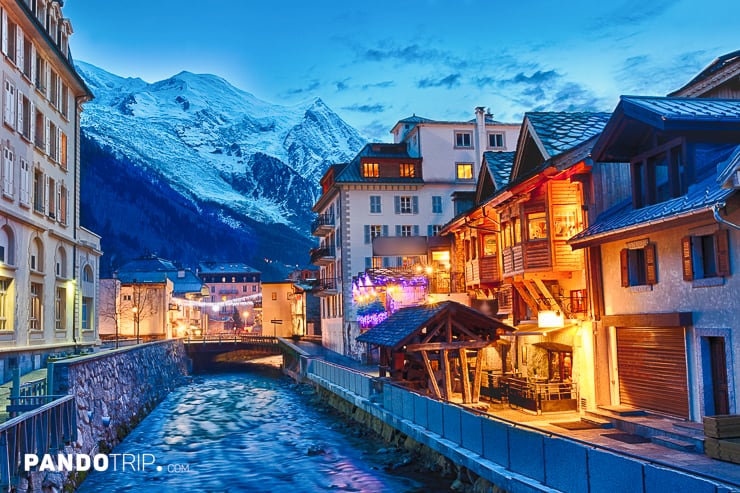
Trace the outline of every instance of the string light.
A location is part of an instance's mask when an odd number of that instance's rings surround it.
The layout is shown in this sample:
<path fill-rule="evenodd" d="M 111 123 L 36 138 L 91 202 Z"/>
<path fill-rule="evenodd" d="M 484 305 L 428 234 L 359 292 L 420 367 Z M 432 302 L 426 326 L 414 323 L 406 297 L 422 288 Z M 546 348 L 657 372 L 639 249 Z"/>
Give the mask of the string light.
<path fill-rule="evenodd" d="M 252 295 L 246 296 L 229 300 L 215 302 L 203 301 L 198 301 L 174 297 L 172 298 L 173 302 L 182 307 L 190 307 L 209 308 L 215 311 L 219 311 L 221 307 L 230 307 L 254 305 L 255 302 L 262 302 L 262 293 Z"/>

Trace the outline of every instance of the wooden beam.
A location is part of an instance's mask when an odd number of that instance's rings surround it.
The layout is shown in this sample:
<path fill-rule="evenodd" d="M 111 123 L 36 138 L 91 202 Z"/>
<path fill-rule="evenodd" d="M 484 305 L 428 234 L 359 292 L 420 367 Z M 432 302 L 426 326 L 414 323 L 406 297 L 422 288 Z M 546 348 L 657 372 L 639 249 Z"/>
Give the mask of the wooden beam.
<path fill-rule="evenodd" d="M 439 323 L 435 326 L 431 324 L 427 326 L 428 333 L 426 335 L 422 340 L 422 342 L 428 342 L 434 335 L 438 334 L 439 330 L 444 326 L 444 322 L 443 321 L 441 322 L 437 322 Z"/>
<path fill-rule="evenodd" d="M 449 401 L 452 396 L 452 389 L 451 372 L 449 359 L 447 350 L 441 350 L 441 364 L 442 364 L 445 393 L 445 399 Z"/>
<path fill-rule="evenodd" d="M 462 325 L 458 322 L 454 320 L 450 323 L 455 327 L 461 332 L 467 335 L 475 340 L 481 340 L 481 336 L 475 334 Z"/>
<path fill-rule="evenodd" d="M 433 390 L 437 398 L 440 399 L 442 398 L 440 390 L 433 370 L 428 356 L 426 351 L 422 351 L 421 354 L 431 382 Z"/>
<path fill-rule="evenodd" d="M 522 282 L 514 282 L 514 287 L 519 294 L 524 300 L 527 305 L 534 310 L 534 315 L 537 315 L 539 311 L 538 306 L 536 302 L 529 293 Z"/>
<path fill-rule="evenodd" d="M 425 351 L 456 350 L 464 348 L 467 349 L 478 349 L 495 345 L 496 341 L 495 340 L 489 341 L 484 341 L 479 340 L 475 341 L 440 342 L 435 342 L 412 344 L 406 346 L 406 352 Z"/>
<path fill-rule="evenodd" d="M 463 391 L 462 393 L 463 397 L 463 403 L 466 404 L 471 402 L 471 393 L 470 384 L 469 369 L 467 357 L 467 351 L 464 347 L 459 349 L 459 354 L 461 366 Z"/>
<path fill-rule="evenodd" d="M 554 307 L 550 305 L 550 309 L 554 309 L 553 308 L 562 313 L 564 313 L 561 307 L 557 301 L 557 299 L 544 284 L 540 278 L 532 279 L 540 290 L 542 294 L 554 303 Z"/>
<path fill-rule="evenodd" d="M 472 393 L 472 403 L 478 403 L 480 398 L 480 391 L 482 375 L 482 350 L 476 350 L 476 359 Z"/>

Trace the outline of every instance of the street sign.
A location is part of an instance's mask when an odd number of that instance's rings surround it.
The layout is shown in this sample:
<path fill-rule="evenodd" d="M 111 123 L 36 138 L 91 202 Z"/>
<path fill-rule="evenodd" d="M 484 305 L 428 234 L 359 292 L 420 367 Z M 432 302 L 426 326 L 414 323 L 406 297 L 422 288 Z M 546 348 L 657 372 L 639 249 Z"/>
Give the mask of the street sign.
<path fill-rule="evenodd" d="M 276 324 L 282 324 L 282 320 L 276 319 L 278 320 L 274 319 L 270 321 L 271 323 Z"/>

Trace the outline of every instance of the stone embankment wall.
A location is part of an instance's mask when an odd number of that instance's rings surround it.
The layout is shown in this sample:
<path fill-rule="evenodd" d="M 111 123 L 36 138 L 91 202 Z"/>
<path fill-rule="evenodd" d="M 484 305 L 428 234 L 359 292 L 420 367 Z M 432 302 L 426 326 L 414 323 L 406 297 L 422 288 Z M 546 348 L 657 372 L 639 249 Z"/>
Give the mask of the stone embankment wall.
<path fill-rule="evenodd" d="M 69 394 L 75 395 L 77 407 L 77 440 L 60 453 L 94 454 L 108 453 L 161 401 L 174 389 L 185 382 L 190 372 L 190 363 L 181 340 L 165 340 L 63 360 L 51 363 L 52 393 L 56 395 Z M 72 473 L 68 478 L 60 474 L 36 472 L 19 486 L 17 491 L 55 491 L 65 484 L 67 489 L 74 489 L 84 477 L 86 473 Z"/>

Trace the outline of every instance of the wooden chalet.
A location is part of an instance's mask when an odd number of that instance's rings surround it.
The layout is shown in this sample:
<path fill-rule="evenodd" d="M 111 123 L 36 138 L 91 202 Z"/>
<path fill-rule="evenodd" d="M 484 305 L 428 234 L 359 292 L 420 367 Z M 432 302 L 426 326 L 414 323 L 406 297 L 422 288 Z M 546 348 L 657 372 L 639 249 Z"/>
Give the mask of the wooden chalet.
<path fill-rule="evenodd" d="M 380 324 L 359 336 L 356 341 L 380 348 L 380 374 L 383 378 L 389 371 L 391 379 L 417 389 L 425 389 L 438 399 L 452 400 L 454 393 L 461 392 L 463 403 L 475 403 L 479 401 L 484 358 L 481 353 L 484 349 L 495 345 L 500 335 L 515 330 L 509 326 L 474 309 L 453 301 L 446 301 L 437 304 L 417 306 L 401 309 Z"/>

